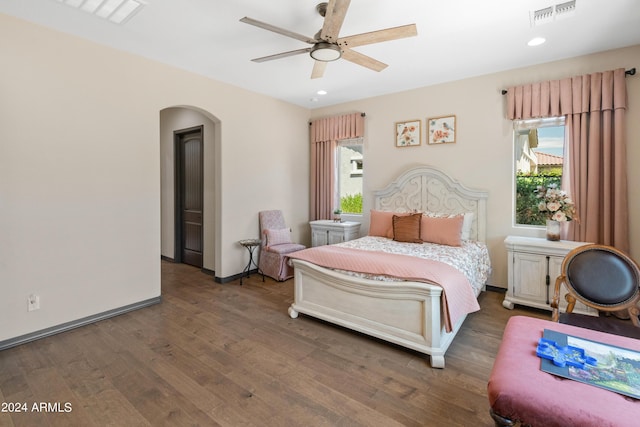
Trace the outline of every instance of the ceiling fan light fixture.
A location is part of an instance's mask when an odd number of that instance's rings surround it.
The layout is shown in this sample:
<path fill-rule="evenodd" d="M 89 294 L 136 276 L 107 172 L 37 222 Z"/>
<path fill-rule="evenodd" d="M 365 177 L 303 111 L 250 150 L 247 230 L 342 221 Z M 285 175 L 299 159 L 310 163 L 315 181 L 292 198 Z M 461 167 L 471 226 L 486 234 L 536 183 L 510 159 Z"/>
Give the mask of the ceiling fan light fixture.
<path fill-rule="evenodd" d="M 335 61 L 341 57 L 342 53 L 338 45 L 324 42 L 320 42 L 316 43 L 310 52 L 310 56 L 314 59 L 319 61 L 326 62 Z"/>

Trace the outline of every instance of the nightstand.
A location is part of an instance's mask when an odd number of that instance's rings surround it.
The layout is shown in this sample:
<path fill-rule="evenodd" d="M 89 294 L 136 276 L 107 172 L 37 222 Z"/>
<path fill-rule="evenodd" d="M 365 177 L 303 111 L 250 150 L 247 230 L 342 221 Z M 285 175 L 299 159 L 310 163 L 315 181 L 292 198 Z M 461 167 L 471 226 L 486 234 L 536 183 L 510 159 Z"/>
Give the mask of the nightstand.
<path fill-rule="evenodd" d="M 512 309 L 517 304 L 548 310 L 552 310 L 550 304 L 553 297 L 556 278 L 561 274 L 562 263 L 566 254 L 573 249 L 588 244 L 584 242 L 562 241 L 550 241 L 543 238 L 536 238 L 513 236 L 508 236 L 504 241 L 508 254 L 508 289 L 503 304 L 504 308 Z M 573 312 L 585 314 L 597 315 L 597 311 L 587 307 L 577 301 Z M 562 286 L 560 296 L 560 305 L 562 312 L 567 304 L 563 297 L 567 292 Z"/>
<path fill-rule="evenodd" d="M 310 222 L 312 234 L 312 247 L 339 243 L 351 240 L 359 237 L 360 223 L 351 221 L 337 222 L 330 220 L 318 220 Z"/>

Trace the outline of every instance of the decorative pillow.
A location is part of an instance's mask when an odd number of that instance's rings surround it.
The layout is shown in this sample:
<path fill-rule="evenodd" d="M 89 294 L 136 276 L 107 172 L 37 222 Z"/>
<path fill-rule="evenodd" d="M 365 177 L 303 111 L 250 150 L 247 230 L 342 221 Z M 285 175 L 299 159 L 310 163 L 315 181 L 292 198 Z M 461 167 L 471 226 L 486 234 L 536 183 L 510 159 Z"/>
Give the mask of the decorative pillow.
<path fill-rule="evenodd" d="M 464 217 L 461 234 L 461 239 L 464 240 L 470 240 L 471 229 L 474 218 L 474 213 L 472 212 L 466 212 L 468 213 L 464 213 Z"/>
<path fill-rule="evenodd" d="M 267 229 L 263 231 L 266 237 L 266 246 L 271 246 L 288 243 L 292 243 L 291 238 L 291 232 L 289 228 L 285 228 L 281 229 Z"/>
<path fill-rule="evenodd" d="M 459 215 L 451 217 L 433 217 L 425 215 L 421 219 L 421 226 L 420 237 L 422 241 L 427 242 L 452 246 L 461 246 L 461 233 L 464 220 L 464 215 Z"/>
<path fill-rule="evenodd" d="M 394 237 L 392 216 L 404 216 L 409 215 L 404 213 L 396 213 L 389 211 L 370 210 L 370 218 L 369 235 L 390 238 Z"/>
<path fill-rule="evenodd" d="M 425 212 L 424 215 L 429 217 L 436 218 L 452 218 L 458 216 L 464 216 L 463 226 L 461 232 L 461 240 L 470 240 L 471 229 L 474 217 L 474 212 L 467 212 L 463 214 L 452 214 L 429 212 Z M 423 226 L 424 229 L 424 223 Z"/>
<path fill-rule="evenodd" d="M 412 243 L 422 243 L 420 228 L 421 230 L 421 224 L 422 214 L 418 213 L 404 216 L 393 215 L 392 219 L 393 227 L 393 238 L 395 241 Z"/>

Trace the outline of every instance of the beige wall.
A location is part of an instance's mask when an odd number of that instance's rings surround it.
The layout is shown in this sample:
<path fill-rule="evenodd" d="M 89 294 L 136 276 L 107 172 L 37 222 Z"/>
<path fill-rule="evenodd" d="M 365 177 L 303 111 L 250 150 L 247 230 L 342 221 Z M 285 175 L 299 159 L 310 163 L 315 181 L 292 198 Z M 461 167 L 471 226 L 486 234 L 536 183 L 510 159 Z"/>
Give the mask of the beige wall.
<path fill-rule="evenodd" d="M 168 107 L 194 107 L 209 119 L 216 120 L 213 162 L 214 175 L 205 178 L 212 183 L 215 240 L 214 267 L 217 277 L 226 278 L 241 272 L 249 255 L 236 241 L 258 235 L 257 212 L 262 209 L 282 208 L 297 240 L 308 241 L 308 124 L 309 110 L 28 23 L 0 14 L 0 56 L 2 63 L 0 86 L 0 315 L 0 341 L 8 339 L 159 296 L 161 244 L 161 199 L 168 176 L 161 176 L 161 162 L 170 162 L 161 151 L 161 112 Z M 40 295 L 41 310 L 27 312 L 27 296 L 32 293 Z"/>
<path fill-rule="evenodd" d="M 506 235 L 543 236 L 542 229 L 514 227 L 512 215 L 513 197 L 513 155 L 512 128 L 504 113 L 505 98 L 499 91 L 509 86 L 623 67 L 627 69 L 640 66 L 640 45 L 623 49 L 442 84 L 417 89 L 314 110 L 313 118 L 356 111 L 366 112 L 364 192 L 364 212 L 368 212 L 371 207 L 372 192 L 383 187 L 404 170 L 417 164 L 429 164 L 441 169 L 469 186 L 489 190 L 487 242 L 491 253 L 493 269 L 489 284 L 506 288 L 507 280 L 506 253 L 503 242 Z M 640 113 L 640 76 L 627 76 L 629 100 L 628 117 L 628 147 L 630 195 L 631 241 L 631 255 L 640 261 L 640 224 L 634 219 L 640 217 L 640 193 L 634 190 L 634 184 L 640 180 L 640 171 L 636 166 L 640 160 L 640 121 L 636 119 Z M 425 145 L 426 118 L 452 114 L 457 116 L 457 143 L 433 146 Z M 394 148 L 394 122 L 421 118 L 423 129 L 422 145 L 417 147 Z M 367 230 L 368 218 L 364 217 L 363 229 Z"/>

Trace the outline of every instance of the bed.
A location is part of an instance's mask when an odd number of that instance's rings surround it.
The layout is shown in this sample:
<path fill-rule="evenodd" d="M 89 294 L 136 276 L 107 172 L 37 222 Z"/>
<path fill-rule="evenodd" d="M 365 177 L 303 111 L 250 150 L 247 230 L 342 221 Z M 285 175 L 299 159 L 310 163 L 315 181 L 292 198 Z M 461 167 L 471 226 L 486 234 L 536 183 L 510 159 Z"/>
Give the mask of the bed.
<path fill-rule="evenodd" d="M 290 261 L 294 268 L 294 301 L 287 311 L 292 319 L 301 313 L 344 327 L 429 355 L 432 368 L 445 368 L 444 355 L 469 312 L 474 311 L 469 302 L 456 305 L 456 293 L 471 294 L 477 309 L 477 297 L 483 289 L 489 271 L 485 237 L 487 192 L 468 188 L 438 169 L 428 166 L 419 166 L 404 172 L 385 188 L 374 193 L 374 211 L 403 214 L 431 212 L 438 216 L 451 216 L 463 214 L 469 221 L 466 225 L 465 246 L 475 246 L 484 252 L 484 275 L 473 280 L 483 282 L 471 287 L 471 278 L 459 292 L 445 286 L 446 291 L 436 283 L 460 278 L 463 273 L 442 262 L 425 260 L 417 273 L 407 263 L 408 273 L 394 278 L 375 270 L 367 273 L 363 271 L 350 272 L 351 255 L 360 242 L 351 241 L 342 244 L 313 248 L 292 255 Z M 379 249 L 393 244 L 392 238 L 369 236 L 369 256 L 374 257 L 367 263 L 376 266 L 383 257 L 394 260 L 391 264 L 404 268 L 404 259 L 411 258 L 400 254 L 380 254 Z M 436 273 L 422 275 L 426 263 L 431 263 L 429 268 L 444 268 Z M 318 257 L 336 258 L 338 265 L 322 263 Z M 409 243 L 413 248 L 432 245 Z"/>

